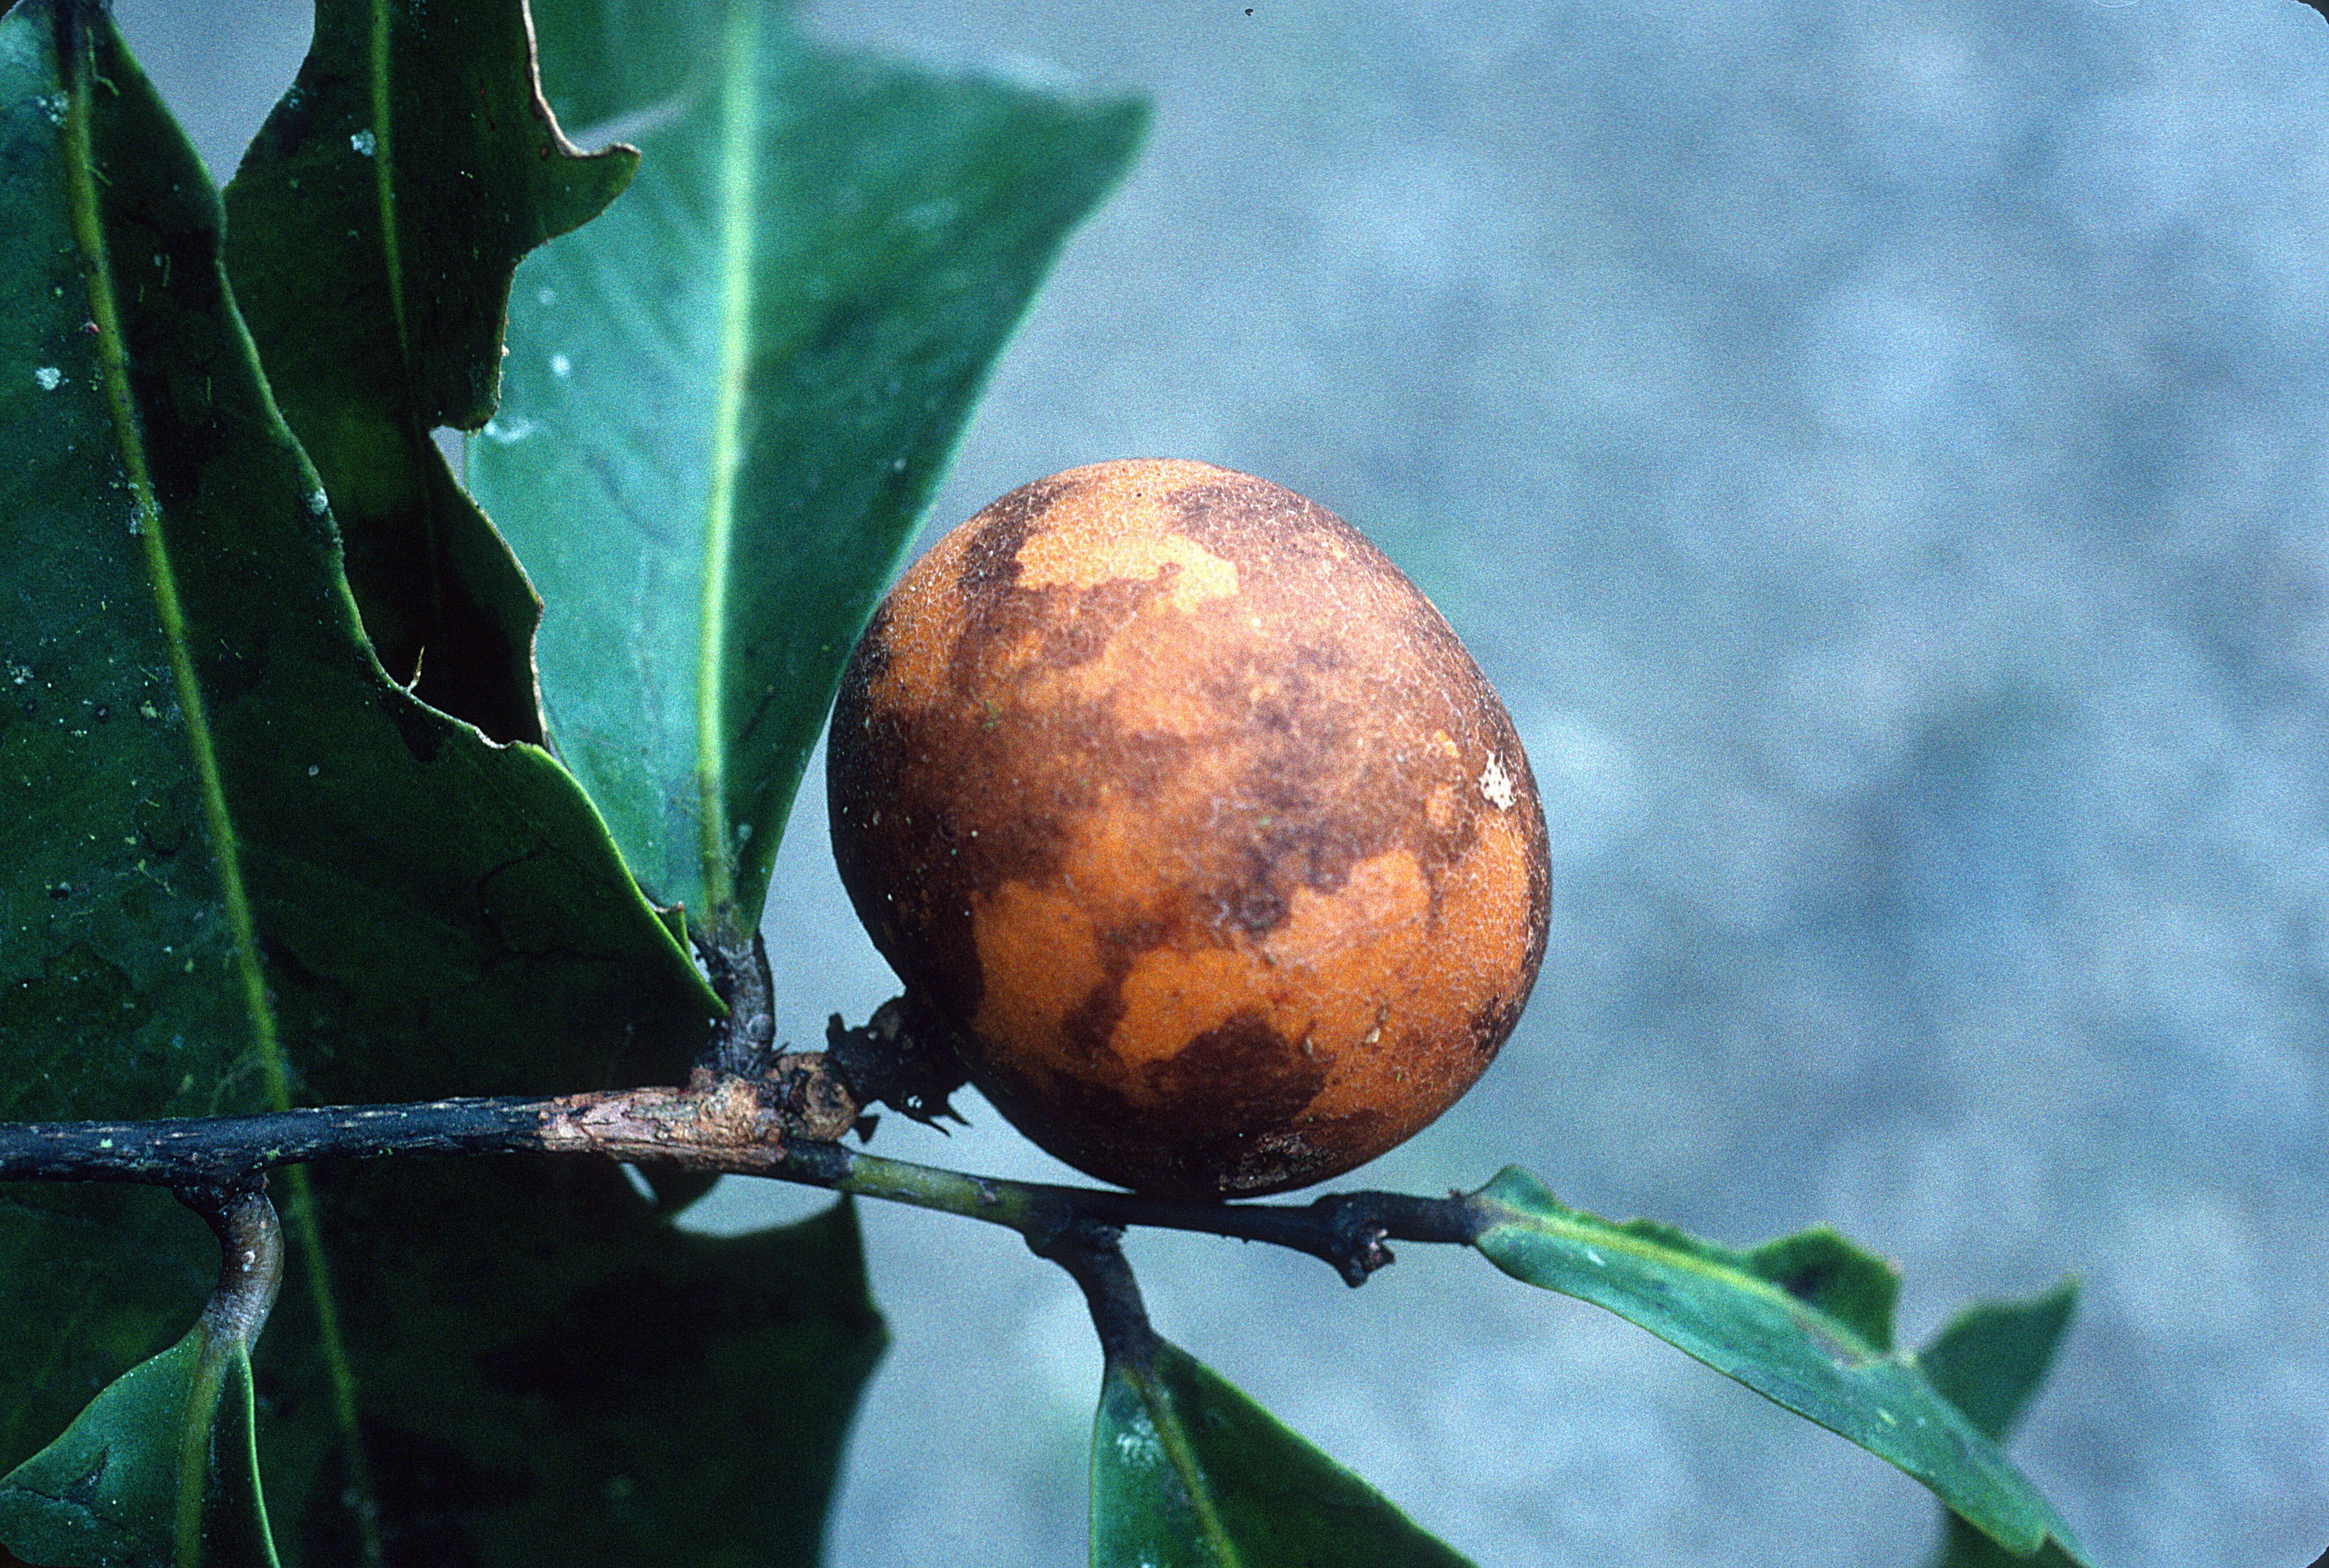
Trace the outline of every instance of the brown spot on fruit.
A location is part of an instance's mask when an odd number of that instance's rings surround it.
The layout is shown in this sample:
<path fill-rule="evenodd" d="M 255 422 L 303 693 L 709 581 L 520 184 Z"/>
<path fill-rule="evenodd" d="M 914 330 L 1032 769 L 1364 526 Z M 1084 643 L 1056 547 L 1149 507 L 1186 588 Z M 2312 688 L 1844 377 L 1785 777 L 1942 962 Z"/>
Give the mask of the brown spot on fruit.
<path fill-rule="evenodd" d="M 1081 468 L 1014 491 L 945 537 L 901 581 L 872 620 L 844 677 L 828 751 L 833 836 L 841 876 L 875 942 L 906 982 L 963 1027 L 966 1071 L 1003 1113 L 1040 1144 L 1092 1175 L 1143 1190 L 1189 1196 L 1262 1193 L 1326 1179 L 1375 1157 L 1430 1122 L 1468 1087 L 1506 1038 L 1532 987 L 1545 943 L 1549 879 L 1544 827 L 1525 755 L 1497 697 L 1435 608 L 1371 543 L 1323 508 L 1268 482 L 1191 461 L 1127 461 Z"/>

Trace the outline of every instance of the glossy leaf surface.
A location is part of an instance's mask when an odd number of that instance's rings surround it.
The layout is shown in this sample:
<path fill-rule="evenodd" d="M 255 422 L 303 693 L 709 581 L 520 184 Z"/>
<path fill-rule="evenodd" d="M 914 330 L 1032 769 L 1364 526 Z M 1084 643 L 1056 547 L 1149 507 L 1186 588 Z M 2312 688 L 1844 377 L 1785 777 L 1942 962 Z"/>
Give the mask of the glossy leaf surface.
<path fill-rule="evenodd" d="M 811 47 L 763 0 L 702 0 L 655 8 L 589 0 L 542 0 L 534 9 L 550 99 L 565 123 L 636 140 L 644 156 L 638 179 L 602 219 L 528 259 L 514 287 L 504 405 L 471 449 L 471 481 L 549 602 L 537 647 L 552 740 L 601 808 L 650 893 L 732 934 L 755 925 L 784 819 L 847 655 L 938 477 L 983 378 L 1064 237 L 1127 162 L 1144 118 L 1136 103 L 1077 99 L 983 77 L 938 75 Z"/>
<path fill-rule="evenodd" d="M 32 1563 L 81 1568 L 259 1568 L 275 1563 L 253 1439 L 254 1414 L 250 1359 L 239 1339 L 215 1345 L 200 1323 L 169 1349 L 133 1368 L 108 1386 L 56 1440 L 0 1478 L 0 1542 Z"/>
<path fill-rule="evenodd" d="M 808 1568 L 818 1561 L 827 1505 L 857 1398 L 887 1339 L 867 1290 L 854 1214 L 845 1204 L 787 1229 L 715 1238 L 676 1231 L 608 1165 L 508 1161 L 472 1168 L 411 1161 L 398 1168 L 317 1170 L 325 1211 L 365 1244 L 335 1252 L 335 1277 L 361 1411 L 364 1473 L 387 1562 L 638 1568 Z M 275 1416 L 260 1432 L 269 1497 L 287 1556 L 315 1565 L 360 1561 L 361 1519 L 345 1506 L 351 1451 L 331 1412 L 331 1378 L 304 1300 L 286 1299 L 260 1359 L 260 1393 Z"/>
<path fill-rule="evenodd" d="M 679 1068 L 713 1004 L 687 959 L 635 891 L 588 801 L 551 757 L 530 746 L 497 746 L 410 696 L 372 659 L 344 589 L 327 503 L 262 387 L 219 269 L 219 207 L 190 151 L 107 27 L 92 33 L 104 86 L 63 80 L 48 48 L 59 12 L 42 4 L 8 17 L 21 86 L 10 107 L 7 349 L 18 374 L 0 378 L 0 435 L 18 467 L 0 515 L 12 603 L 4 633 L 14 703 L 0 729 L 9 805 L 28 828 L 9 861 L 8 981 L 67 986 L 77 961 L 109 996 L 58 991 L 8 1039 L 20 1051 L 45 1022 L 47 1064 L 80 1067 L 145 1015 L 139 997 L 186 968 L 179 935 L 214 933 L 231 969 L 223 1006 L 251 1051 L 259 987 L 270 988 L 310 1089 L 336 1099 L 343 1084 L 420 1096 L 600 1080 L 624 1040 L 651 1024 L 667 1072 Z M 131 1100 L 116 1072 L 103 1088 L 56 1079 L 49 1115 Z M 189 1075 L 201 1086 L 174 1108 L 204 1107 L 222 1072 L 164 1071 L 150 1087 L 165 1095 Z M 74 1051 L 56 1034 L 84 1015 L 103 1024 Z M 87 102 L 87 143 L 73 150 L 73 105 Z M 192 1004 L 168 992 L 177 1031 Z"/>
<path fill-rule="evenodd" d="M 1468 1561 L 1412 1523 L 1397 1507 L 1199 1362 L 1171 1345 L 1155 1340 L 1146 1355 L 1113 1357 L 1106 1369 L 1091 1450 L 1093 1568 L 1292 1568 L 1329 1563 L 1340 1568 L 1457 1568 Z"/>
<path fill-rule="evenodd" d="M 429 433 L 439 425 L 475 430 L 489 418 L 496 399 L 509 277 L 523 252 L 596 215 L 627 184 L 637 160 L 627 148 L 584 156 L 565 141 L 537 91 L 523 0 L 318 0 L 313 44 L 296 80 L 262 128 L 227 190 L 230 275 L 280 407 L 320 474 L 345 542 L 348 577 L 382 665 L 424 699 L 504 739 L 541 739 L 530 655 L 539 603 L 499 537 L 456 482 Z"/>
<path fill-rule="evenodd" d="M 2086 1559 L 2054 1509 L 2006 1460 L 1993 1438 L 1934 1387 L 1913 1357 L 1891 1351 L 1891 1308 L 1896 1286 L 1890 1268 L 1827 1231 L 1813 1231 L 1745 1252 L 1717 1246 L 1651 1221 L 1617 1224 L 1566 1207 L 1529 1174 L 1510 1167 L 1471 1200 L 1485 1223 L 1475 1244 L 1499 1267 L 1522 1280 L 1603 1306 L 1779 1403 L 1884 1458 L 1933 1490 L 1947 1506 L 2013 1553 L 2027 1558 L 2052 1540 L 2073 1562 Z"/>
<path fill-rule="evenodd" d="M 2075 1307 L 2076 1287 L 2066 1283 L 2041 1295 L 2018 1301 L 1981 1303 L 1958 1313 L 1918 1358 L 1932 1384 L 1992 1439 L 2003 1443 L 2042 1382 Z M 1942 1540 L 1932 1568 L 2002 1568 L 2034 1563 L 2036 1568 L 2069 1568 L 2070 1559 L 2051 1542 L 2034 1558 L 2015 1555 L 1952 1512 L 1944 1510 Z"/>
<path fill-rule="evenodd" d="M 629 878 L 585 797 L 538 748 L 496 745 L 410 696 L 372 659 L 344 583 L 326 499 L 266 393 L 221 273 L 219 203 L 198 164 L 98 8 L 33 0 L 0 19 L 0 445 L 14 464 L 0 505 L 6 597 L 0 622 L 0 807 L 17 827 L 0 879 L 0 1078 L 11 1118 L 148 1116 L 256 1109 L 293 1096 L 344 1100 L 577 1087 L 620 1073 L 676 1079 L 698 1046 L 715 1003 Z M 214 1252 L 201 1229 L 160 1193 L 16 1186 L 0 1203 L 0 1464 L 16 1461 L 67 1426 L 98 1387 L 165 1344 L 203 1291 Z"/>
<path fill-rule="evenodd" d="M 12 464 L 0 507 L 0 814 L 12 827 L 0 873 L 0 1114 L 14 1119 L 257 1109 L 264 1101 L 264 1056 L 217 863 L 204 847 L 203 783 L 189 740 L 117 439 L 76 229 L 74 165 L 89 158 L 67 145 L 76 99 L 59 58 L 61 17 L 53 5 L 41 3 L 0 16 L 0 445 Z M 59 1433 L 107 1380 L 171 1343 L 211 1287 L 217 1249 L 203 1226 L 165 1193 L 21 1185 L 0 1191 L 0 1468 L 21 1459 Z"/>

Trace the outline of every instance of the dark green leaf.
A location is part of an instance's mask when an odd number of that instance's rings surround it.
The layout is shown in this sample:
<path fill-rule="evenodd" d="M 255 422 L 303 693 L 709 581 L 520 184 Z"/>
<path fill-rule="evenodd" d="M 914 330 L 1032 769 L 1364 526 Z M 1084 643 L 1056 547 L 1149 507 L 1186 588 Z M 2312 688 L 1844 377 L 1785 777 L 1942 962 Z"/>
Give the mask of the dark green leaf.
<path fill-rule="evenodd" d="M 660 1568 L 806 1568 L 817 1561 L 827 1505 L 855 1401 L 887 1339 L 867 1292 L 853 1210 L 845 1203 L 789 1229 L 723 1239 L 674 1232 L 611 1166 L 504 1162 L 490 1169 L 419 1166 L 318 1171 L 326 1212 L 367 1238 L 334 1259 L 361 1409 L 368 1481 L 389 1563 Z M 287 1553 L 315 1565 L 357 1561 L 356 1521 L 344 1503 L 349 1451 L 331 1413 L 330 1377 L 303 1303 L 286 1300 L 259 1366 L 262 1402 L 280 1415 L 261 1432 L 270 1495 Z"/>
<path fill-rule="evenodd" d="M 263 1103 L 263 1056 L 217 864 L 203 845 L 203 780 L 194 765 L 146 566 L 104 388 L 72 200 L 75 155 L 66 144 L 76 100 L 59 60 L 60 12 L 42 3 L 0 20 L 0 449 L 11 463 L 0 505 L 0 818 L 11 823 L 0 900 L 0 1116 L 182 1115 Z M 18 1461 L 61 1430 L 108 1379 L 169 1344 L 211 1285 L 217 1250 L 204 1227 L 165 1193 L 14 1186 L 0 1197 L 0 1468 Z"/>
<path fill-rule="evenodd" d="M 16 1115 L 222 1109 L 221 1079 L 276 1074 L 259 989 L 270 989 L 313 1088 L 335 1098 L 342 1083 L 396 1095 L 572 1086 L 603 1079 L 615 1051 L 646 1025 L 665 1073 L 681 1068 L 712 1003 L 687 958 L 635 890 L 588 802 L 552 760 L 531 746 L 496 746 L 409 696 L 372 660 L 347 599 L 325 499 L 262 388 L 218 269 L 219 208 L 191 153 L 107 26 L 94 33 L 96 85 L 64 79 L 50 47 L 61 12 L 43 3 L 10 14 L 5 283 L 0 436 L 16 466 L 0 509 L 0 543 L 10 562 L 0 784 L 19 832 L 9 863 L 7 979 L 45 996 L 45 1015 L 10 997 Z M 236 1054 L 179 1064 L 106 1046 L 150 1024 L 172 1050 L 189 1024 L 240 1040 Z M 73 105 L 86 101 L 85 142 L 73 151 Z"/>
<path fill-rule="evenodd" d="M 1993 1439 L 2003 1442 L 2041 1384 L 2076 1305 L 2077 1287 L 2068 1280 L 2046 1292 L 2023 1300 L 1979 1303 L 1962 1310 L 1919 1355 L 1919 1361 L 1934 1387 Z"/>
<path fill-rule="evenodd" d="M 16 466 L 0 507 L 0 543 L 9 561 L 0 788 L 19 833 L 7 865 L 13 1114 L 156 1113 L 252 1104 L 282 1065 L 271 1056 L 263 986 L 312 1090 L 418 1096 L 596 1082 L 644 1025 L 662 1072 L 676 1074 L 716 1003 L 627 876 L 589 804 L 552 759 L 531 746 L 497 746 L 409 696 L 373 661 L 348 601 L 325 498 L 261 386 L 218 268 L 219 208 L 191 153 L 107 26 L 94 32 L 89 80 L 65 80 L 51 48 L 60 10 L 43 2 L 9 15 L 5 262 L 0 439 Z M 190 1025 L 239 1041 L 227 1054 L 166 1059 Z M 73 105 L 86 102 L 84 151 L 73 151 Z M 150 1051 L 122 1048 L 148 1026 L 159 1036 Z"/>
<path fill-rule="evenodd" d="M 2002 1443 L 2042 1381 L 2075 1306 L 2076 1286 L 2068 1281 L 2043 1294 L 2018 1301 L 1981 1303 L 1966 1308 L 1952 1320 L 1918 1358 L 1931 1384 L 1986 1434 Z M 2031 1561 L 2013 1554 L 1952 1512 L 1944 1510 L 1942 1540 L 1933 1568 L 2001 1568 Z M 2037 1568 L 2068 1568 L 2068 1559 L 2051 1543 L 2037 1558 Z"/>
<path fill-rule="evenodd" d="M 1889 1269 L 1829 1233 L 1814 1232 L 1744 1252 L 1705 1242 L 1667 1226 L 1643 1222 L 1618 1224 L 1568 1209 L 1528 1173 L 1509 1168 L 1472 1199 L 1485 1223 L 1475 1244 L 1514 1278 L 1611 1309 L 1777 1403 L 1830 1429 L 1902 1469 L 1990 1536 L 2024 1558 L 2054 1540 L 2073 1561 L 2085 1562 L 2079 1548 L 2051 1505 L 2006 1460 L 1994 1440 L 1929 1383 L 1915 1357 L 1891 1352 Z"/>
<path fill-rule="evenodd" d="M 2015 1554 L 1958 1516 L 1944 1510 L 1943 1540 L 1930 1568 L 2076 1568 L 2076 1562 L 2051 1537 L 2035 1555 Z"/>
<path fill-rule="evenodd" d="M 941 77 L 809 46 L 762 0 L 648 7 L 589 0 L 537 3 L 547 90 L 570 125 L 599 119 L 641 146 L 641 175 L 605 218 L 527 260 L 514 288 L 504 403 L 471 451 L 471 480 L 550 602 L 537 646 L 552 733 L 651 892 L 733 933 L 756 924 L 778 839 L 847 654 L 932 487 L 986 371 L 1066 234 L 1127 164 L 1145 116 L 1134 102 L 1080 100 L 975 76 Z"/>
<path fill-rule="evenodd" d="M 0 811 L 14 827 L 0 886 L 0 1093 L 12 1118 L 165 1115 L 255 1109 L 294 1094 L 340 1100 L 577 1088 L 622 1073 L 677 1078 L 717 1005 L 634 884 L 574 781 L 540 749 L 495 745 L 404 692 L 372 659 L 345 588 L 326 500 L 263 387 L 221 273 L 219 203 L 198 163 L 97 7 L 29 0 L 0 23 L 0 443 L 13 467 L 0 502 L 0 549 L 8 562 L 0 652 Z M 16 1188 L 0 1212 L 1 1462 L 13 1462 L 63 1427 L 107 1380 L 160 1348 L 200 1289 L 206 1241 L 161 1195 Z"/>
<path fill-rule="evenodd" d="M 425 700 L 504 739 L 541 739 L 531 659 L 538 601 L 496 534 L 452 478 L 429 432 L 439 425 L 475 430 L 494 411 L 509 279 L 520 255 L 599 213 L 628 182 L 637 158 L 626 148 L 583 157 L 564 139 L 536 90 L 523 0 L 318 0 L 313 44 L 295 83 L 268 119 L 227 191 L 230 275 L 281 409 L 322 477 L 345 542 L 348 577 L 382 663 Z"/>
<path fill-rule="evenodd" d="M 122 1568 L 272 1568 L 276 1561 L 257 1467 L 250 1351 L 262 1329 L 281 1282 L 284 1246 L 276 1214 L 263 1189 L 242 1187 L 200 1195 L 223 1249 L 212 1297 L 190 1331 L 171 1349 L 132 1369 L 103 1390 L 56 1440 L 0 1478 L 0 1557 L 12 1563 L 27 1553 L 45 1564 Z"/>
<path fill-rule="evenodd" d="M 1091 1450 L 1093 1568 L 1291 1568 L 1332 1563 L 1337 1568 L 1453 1568 L 1467 1561 L 1409 1520 L 1397 1507 L 1197 1361 L 1171 1345 L 1155 1340 L 1146 1355 L 1115 1357 L 1106 1369 Z"/>
<path fill-rule="evenodd" d="M 56 1440 L 0 1479 L 0 1541 L 23 1558 L 60 1568 L 256 1568 L 275 1563 L 254 1447 L 250 1365 L 244 1343 L 233 1336 L 215 1337 L 200 1322 L 171 1348 L 133 1368 L 108 1385 Z"/>

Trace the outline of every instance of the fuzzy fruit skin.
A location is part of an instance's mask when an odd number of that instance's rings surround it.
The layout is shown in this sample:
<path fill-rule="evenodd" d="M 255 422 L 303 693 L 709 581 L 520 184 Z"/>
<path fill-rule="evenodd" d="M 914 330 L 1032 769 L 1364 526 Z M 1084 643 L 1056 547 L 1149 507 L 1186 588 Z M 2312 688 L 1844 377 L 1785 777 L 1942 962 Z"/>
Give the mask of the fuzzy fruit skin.
<path fill-rule="evenodd" d="M 832 835 L 841 877 L 874 943 L 909 985 L 963 1026 L 966 1071 L 1006 1118 L 1046 1149 L 1094 1176 L 1162 1196 L 1205 1197 L 1267 1193 L 1329 1178 L 1379 1155 L 1431 1122 L 1473 1082 L 1509 1034 L 1532 988 L 1546 940 L 1549 873 L 1545 828 L 1527 759 L 1503 705 L 1436 608 L 1363 537 L 1323 508 L 1272 483 L 1195 462 L 1138 459 L 1080 468 L 1014 490 L 946 536 L 906 575 L 875 615 L 843 679 L 827 752 Z"/>

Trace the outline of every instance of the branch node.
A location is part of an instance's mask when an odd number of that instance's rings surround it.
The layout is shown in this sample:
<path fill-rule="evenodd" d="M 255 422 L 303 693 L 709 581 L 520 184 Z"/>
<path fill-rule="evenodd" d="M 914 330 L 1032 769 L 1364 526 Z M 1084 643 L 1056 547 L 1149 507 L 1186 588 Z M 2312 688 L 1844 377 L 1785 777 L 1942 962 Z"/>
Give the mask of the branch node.
<path fill-rule="evenodd" d="M 1112 1365 L 1144 1366 L 1152 1360 L 1158 1340 L 1147 1317 L 1137 1283 L 1121 1248 L 1122 1229 L 1065 1208 L 1023 1233 L 1032 1251 L 1063 1268 L 1083 1291 L 1107 1362 Z"/>

